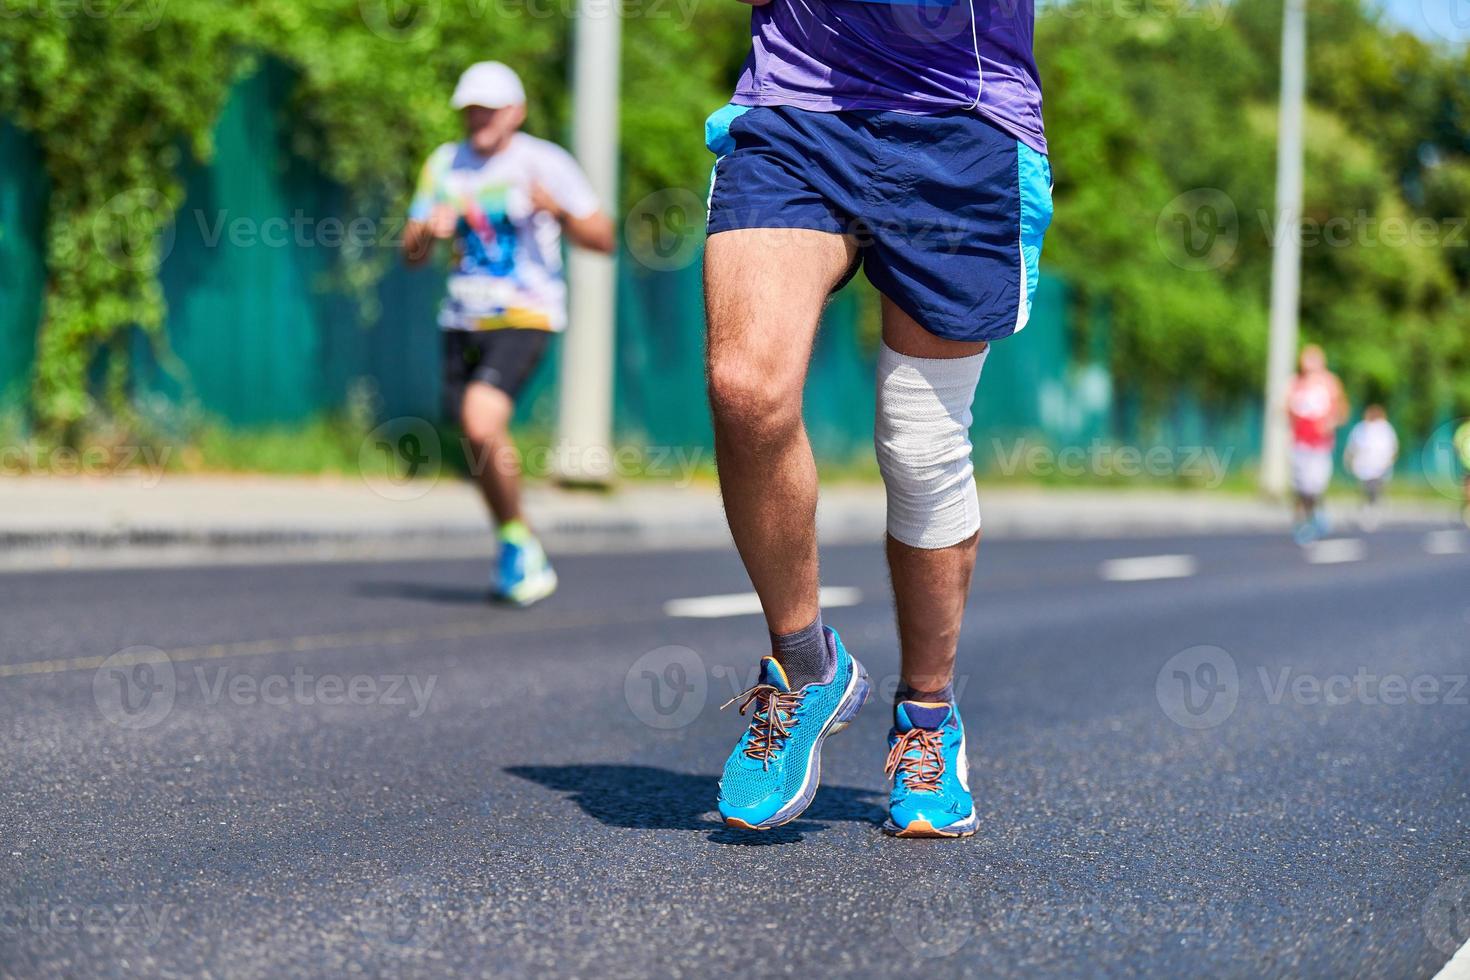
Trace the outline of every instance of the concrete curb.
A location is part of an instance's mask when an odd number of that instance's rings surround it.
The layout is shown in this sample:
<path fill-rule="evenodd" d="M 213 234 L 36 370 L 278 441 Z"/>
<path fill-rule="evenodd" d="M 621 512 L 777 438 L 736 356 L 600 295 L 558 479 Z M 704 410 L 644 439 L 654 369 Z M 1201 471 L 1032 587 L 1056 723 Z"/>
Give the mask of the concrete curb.
<path fill-rule="evenodd" d="M 393 490 L 403 499 L 393 499 L 359 481 L 170 476 L 156 482 L 30 477 L 0 481 L 0 571 L 209 563 L 490 556 L 494 545 L 476 490 L 464 482 L 450 482 Z M 981 491 L 986 537 L 1105 537 L 1286 531 L 1291 520 L 1284 508 L 1260 500 L 1194 492 L 1053 490 L 992 486 Z M 730 541 L 719 496 L 712 486 L 631 485 L 607 494 L 572 492 L 544 485 L 527 489 L 527 511 L 550 549 L 564 553 L 618 550 L 727 547 Z M 881 486 L 838 485 L 824 488 L 818 511 L 818 535 L 827 543 L 879 541 L 886 520 Z M 1385 514 L 1384 526 L 1442 526 L 1454 520 L 1454 508 L 1449 505 L 1397 506 Z"/>

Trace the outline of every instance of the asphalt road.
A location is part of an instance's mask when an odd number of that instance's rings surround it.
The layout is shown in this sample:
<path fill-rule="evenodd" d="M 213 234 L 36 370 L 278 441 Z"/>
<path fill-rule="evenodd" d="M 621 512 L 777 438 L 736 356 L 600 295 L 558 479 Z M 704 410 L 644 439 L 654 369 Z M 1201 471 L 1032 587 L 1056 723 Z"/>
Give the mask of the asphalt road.
<path fill-rule="evenodd" d="M 576 975 L 1433 976 L 1470 934 L 1470 539 L 1396 530 L 1308 555 L 1276 537 L 995 542 L 984 545 L 961 650 L 959 686 L 982 829 L 969 841 L 895 841 L 882 835 L 886 706 L 875 701 L 825 752 L 822 790 L 803 819 L 765 835 L 726 830 L 713 819 L 716 776 L 743 723 L 718 705 L 746 683 L 765 640 L 758 616 L 670 617 L 665 602 L 749 588 L 731 551 L 578 556 L 560 561 L 563 590 L 545 605 L 520 613 L 481 603 L 482 563 L 458 560 L 9 574 L 0 579 L 0 968 L 4 976 Z M 827 613 L 886 694 L 898 668 L 878 547 L 827 550 L 824 577 L 846 604 Z"/>

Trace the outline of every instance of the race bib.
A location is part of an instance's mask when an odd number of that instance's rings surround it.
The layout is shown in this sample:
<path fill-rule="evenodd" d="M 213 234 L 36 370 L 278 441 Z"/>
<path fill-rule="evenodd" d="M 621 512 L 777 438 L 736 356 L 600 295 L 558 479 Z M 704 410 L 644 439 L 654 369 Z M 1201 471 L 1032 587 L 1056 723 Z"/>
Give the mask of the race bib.
<path fill-rule="evenodd" d="M 516 300 L 516 289 L 510 280 L 496 277 L 471 275 L 452 275 L 448 281 L 448 292 L 451 302 L 463 312 L 476 315 L 496 314 L 502 312 Z"/>

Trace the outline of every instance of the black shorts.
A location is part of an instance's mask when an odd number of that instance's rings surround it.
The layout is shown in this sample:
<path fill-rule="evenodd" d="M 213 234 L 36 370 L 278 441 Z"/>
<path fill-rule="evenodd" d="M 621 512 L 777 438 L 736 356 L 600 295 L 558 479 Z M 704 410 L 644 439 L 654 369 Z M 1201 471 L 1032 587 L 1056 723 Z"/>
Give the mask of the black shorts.
<path fill-rule="evenodd" d="M 459 420 L 465 390 L 471 382 L 485 383 L 501 390 L 514 399 L 542 359 L 552 336 L 546 329 L 500 328 L 483 331 L 443 330 L 443 405 L 447 419 Z"/>

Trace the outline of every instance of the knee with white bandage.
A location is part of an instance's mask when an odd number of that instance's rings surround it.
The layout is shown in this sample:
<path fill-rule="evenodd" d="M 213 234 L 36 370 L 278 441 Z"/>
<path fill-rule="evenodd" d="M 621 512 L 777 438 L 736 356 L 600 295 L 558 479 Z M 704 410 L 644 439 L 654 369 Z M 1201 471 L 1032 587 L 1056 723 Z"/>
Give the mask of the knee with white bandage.
<path fill-rule="evenodd" d="M 889 533 L 899 542 L 921 549 L 940 549 L 965 541 L 979 530 L 981 522 L 971 454 L 970 432 L 973 400 L 988 349 L 972 356 L 949 359 L 918 358 L 901 354 L 882 344 L 878 362 L 875 446 L 878 463 L 887 491 L 887 524 Z"/>

